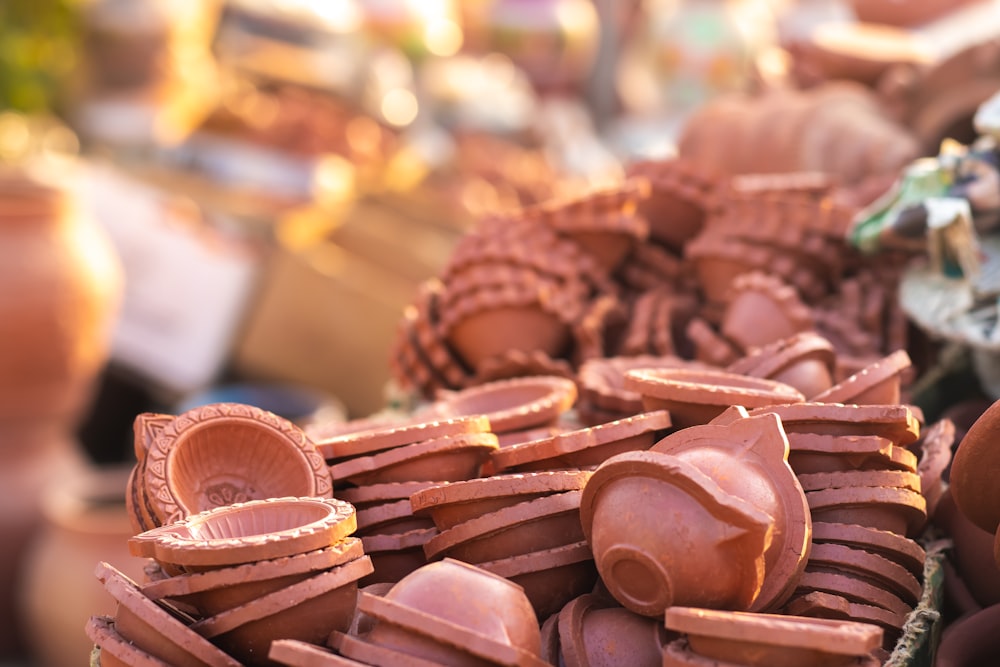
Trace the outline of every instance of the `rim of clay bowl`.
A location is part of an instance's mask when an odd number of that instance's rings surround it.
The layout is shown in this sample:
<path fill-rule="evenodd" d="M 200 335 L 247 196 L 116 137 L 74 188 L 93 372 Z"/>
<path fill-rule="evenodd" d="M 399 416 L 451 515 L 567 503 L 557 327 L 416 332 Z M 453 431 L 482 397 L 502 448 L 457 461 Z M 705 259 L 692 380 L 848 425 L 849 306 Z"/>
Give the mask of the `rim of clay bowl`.
<path fill-rule="evenodd" d="M 299 640 L 289 639 L 276 639 L 271 642 L 267 658 L 274 662 L 291 667 L 354 667 L 366 664 L 338 654 L 327 648 Z M 400 667 L 412 667 L 404 662 L 399 662 Z"/>
<path fill-rule="evenodd" d="M 839 544 L 827 543 L 816 543 L 813 547 L 808 570 L 820 566 L 827 566 L 860 574 L 877 582 L 911 605 L 916 605 L 922 594 L 923 589 L 916 577 L 902 566 L 880 555 L 862 549 Z"/>
<path fill-rule="evenodd" d="M 338 498 L 354 505 L 360 511 L 364 506 L 379 503 L 408 499 L 414 494 L 425 489 L 442 484 L 442 482 L 426 481 L 418 482 L 398 482 L 380 483 L 339 489 L 336 494 Z"/>
<path fill-rule="evenodd" d="M 853 470 L 798 474 L 799 481 L 805 491 L 816 491 L 832 488 L 887 487 L 904 488 L 919 493 L 921 492 L 921 481 L 919 475 L 915 472 L 900 470 L 887 469 L 883 470 Z"/>
<path fill-rule="evenodd" d="M 593 559 L 588 542 L 584 541 L 543 550 L 535 551 L 495 560 L 475 564 L 480 568 L 492 573 L 509 579 L 514 577 L 582 562 Z"/>
<path fill-rule="evenodd" d="M 627 356 L 599 357 L 586 360 L 580 367 L 577 376 L 581 397 L 586 397 L 597 406 L 612 411 L 636 412 L 641 411 L 641 394 L 624 388 L 624 375 L 627 370 L 638 368 L 677 367 L 695 367 L 699 363 L 669 355 L 661 356 L 647 355 Z"/>
<path fill-rule="evenodd" d="M 805 331 L 757 348 L 731 364 L 725 369 L 730 372 L 768 378 L 778 374 L 788 367 L 803 361 L 815 359 L 825 364 L 828 368 L 832 377 L 836 360 L 836 356 L 832 343 L 825 338 L 811 331 Z"/>
<path fill-rule="evenodd" d="M 555 493 L 582 489 L 591 475 L 590 471 L 567 470 L 524 473 L 497 474 L 490 477 L 433 485 L 412 494 L 409 498 L 414 513 L 441 506 L 528 494 L 545 493 Z"/>
<path fill-rule="evenodd" d="M 219 507 L 137 535 L 129 540 L 129 548 L 132 555 L 154 558 L 159 561 L 184 566 L 225 566 L 293 555 L 327 547 L 345 538 L 356 530 L 356 514 L 354 506 L 338 499 L 310 497 L 286 497 L 251 501 Z M 238 529 L 248 531 L 242 535 L 216 534 L 216 527 L 224 532 Z"/>
<path fill-rule="evenodd" d="M 789 615 L 816 618 L 816 614 L 833 613 L 843 615 L 845 619 L 874 625 L 891 634 L 884 635 L 884 639 L 892 639 L 893 635 L 898 636 L 905 623 L 907 616 L 885 609 L 871 605 L 851 602 L 842 596 L 815 591 L 791 600 L 784 609 Z"/>
<path fill-rule="evenodd" d="M 149 654 L 118 633 L 113 618 L 106 616 L 91 616 L 85 627 L 86 634 L 94 643 L 100 652 L 106 651 L 111 656 L 131 667 L 172 667 L 169 664 Z"/>
<path fill-rule="evenodd" d="M 912 362 L 907 352 L 901 349 L 872 363 L 821 393 L 809 398 L 812 402 L 857 403 L 856 399 L 863 394 L 879 384 L 895 376 L 900 376 L 903 372 L 912 367 Z"/>
<path fill-rule="evenodd" d="M 135 582 L 107 562 L 100 561 L 95 570 L 95 575 L 103 584 L 106 591 L 121 605 L 125 607 L 141 621 L 147 624 L 165 641 L 191 656 L 194 661 L 215 667 L 240 667 L 240 663 L 197 633 L 158 603 L 146 597 Z"/>
<path fill-rule="evenodd" d="M 424 659 L 386 646 L 375 644 L 367 640 L 367 634 L 356 636 L 346 633 L 335 632 L 331 634 L 329 643 L 344 656 L 348 656 L 352 664 L 363 665 L 371 665 L 375 667 L 441 667 L 441 663 Z"/>
<path fill-rule="evenodd" d="M 837 403 L 821 403 L 810 401 L 767 406 L 750 410 L 750 416 L 772 411 L 780 417 L 787 432 L 814 432 L 829 433 L 835 426 L 844 435 L 858 434 L 884 436 L 895 444 L 905 446 L 917 440 L 919 436 L 919 423 L 908 406 L 899 404 L 885 405 L 849 405 Z M 818 426 L 827 427 L 822 431 L 813 431 Z"/>
<path fill-rule="evenodd" d="M 393 424 L 344 434 L 318 440 L 315 445 L 325 459 L 330 460 L 359 456 L 447 436 L 470 433 L 485 433 L 491 430 L 488 418 L 484 415 L 468 415 L 458 417 L 401 424 Z"/>
<path fill-rule="evenodd" d="M 362 536 L 361 539 L 366 553 L 382 553 L 400 551 L 412 549 L 422 549 L 424 544 L 439 532 L 435 527 L 428 527 L 411 530 L 403 533 L 381 534 Z"/>
<path fill-rule="evenodd" d="M 871 583 L 862 577 L 850 572 L 805 571 L 799 581 L 796 591 L 800 594 L 816 591 L 841 596 L 850 601 L 880 607 L 904 616 L 913 611 L 913 606 L 903 601 L 899 596 L 885 588 Z"/>
<path fill-rule="evenodd" d="M 890 508 L 901 513 L 905 520 L 907 534 L 911 535 L 919 531 L 927 521 L 926 499 L 919 493 L 904 488 L 886 487 L 853 487 L 844 489 L 834 488 L 807 492 L 805 495 L 812 513 L 819 514 L 826 510 L 868 507 Z"/>
<path fill-rule="evenodd" d="M 668 368 L 634 369 L 625 372 L 625 387 L 640 394 L 664 400 L 726 406 L 741 405 L 749 409 L 780 403 L 785 403 L 804 400 L 804 396 L 791 386 L 776 381 L 736 374 L 714 369 Z"/>
<path fill-rule="evenodd" d="M 269 474 L 282 469 L 299 471 L 298 479 L 282 481 L 284 491 L 270 494 L 274 496 L 305 496 L 328 497 L 332 496 L 332 479 L 326 462 L 303 430 L 288 420 L 265 410 L 244 404 L 220 403 L 196 407 L 178 416 L 163 426 L 151 443 L 144 459 L 143 480 L 151 508 L 157 518 L 166 524 L 210 508 L 258 498 L 245 497 L 232 485 L 237 472 L 220 467 L 218 489 L 195 471 L 198 443 L 215 428 L 249 430 L 256 436 L 236 443 L 237 447 L 229 447 L 231 462 L 243 461 L 248 474 L 253 467 L 261 474 Z M 178 486 L 185 475 L 199 481 L 199 488 L 186 490 Z M 190 494 L 200 497 L 203 506 L 192 506 Z M 254 453 L 246 451 L 245 447 L 252 444 L 265 448 Z M 291 467 L 279 468 L 277 463 L 284 460 Z M 229 441 L 221 436 L 211 440 Z M 212 449 L 219 449 L 222 445 L 214 444 Z M 255 489 L 255 493 L 264 493 L 263 489 Z M 219 497 L 213 496 L 212 488 Z"/>
<path fill-rule="evenodd" d="M 494 432 L 499 433 L 539 426 L 555 420 L 558 416 L 572 407 L 577 397 L 577 387 L 575 381 L 559 376 L 529 376 L 495 381 L 452 392 L 442 392 L 436 404 L 446 414 L 457 415 L 486 415 Z M 498 406 L 483 405 L 501 398 L 504 402 Z"/>
<path fill-rule="evenodd" d="M 880 554 L 902 565 L 915 576 L 922 576 L 927 554 L 921 545 L 912 539 L 892 532 L 861 525 L 813 521 L 813 543 L 829 542 L 862 548 Z"/>

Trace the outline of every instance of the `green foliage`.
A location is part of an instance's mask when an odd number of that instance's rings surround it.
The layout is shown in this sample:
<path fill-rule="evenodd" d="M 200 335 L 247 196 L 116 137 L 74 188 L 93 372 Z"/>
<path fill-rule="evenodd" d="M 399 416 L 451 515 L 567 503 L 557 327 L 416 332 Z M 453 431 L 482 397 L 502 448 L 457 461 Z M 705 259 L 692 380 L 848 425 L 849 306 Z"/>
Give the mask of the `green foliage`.
<path fill-rule="evenodd" d="M 11 110 L 29 113 L 52 112 L 58 110 L 66 84 L 74 70 L 78 56 L 80 43 L 80 24 L 79 9 L 75 0 L 0 0 L 0 110 Z"/>

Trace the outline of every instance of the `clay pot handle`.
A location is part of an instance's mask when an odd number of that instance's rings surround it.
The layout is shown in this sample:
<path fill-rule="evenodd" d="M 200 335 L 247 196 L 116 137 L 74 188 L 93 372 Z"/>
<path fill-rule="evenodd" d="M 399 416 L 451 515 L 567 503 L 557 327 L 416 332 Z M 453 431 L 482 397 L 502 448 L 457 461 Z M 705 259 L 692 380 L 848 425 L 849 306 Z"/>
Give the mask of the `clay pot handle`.
<path fill-rule="evenodd" d="M 175 418 L 173 415 L 148 412 L 138 414 L 133 423 L 134 443 L 134 450 L 137 460 L 141 463 L 155 440 Z"/>

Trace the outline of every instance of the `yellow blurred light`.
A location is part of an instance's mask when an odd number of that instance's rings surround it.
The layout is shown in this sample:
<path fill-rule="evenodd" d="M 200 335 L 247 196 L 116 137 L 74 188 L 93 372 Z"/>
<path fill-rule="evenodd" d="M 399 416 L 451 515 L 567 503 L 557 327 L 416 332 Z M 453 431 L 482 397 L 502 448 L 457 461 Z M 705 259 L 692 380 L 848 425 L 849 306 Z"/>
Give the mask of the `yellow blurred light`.
<path fill-rule="evenodd" d="M 0 117 L 0 159 L 11 161 L 24 156 L 28 149 L 31 137 L 26 117 L 13 112 L 1 112 Z"/>
<path fill-rule="evenodd" d="M 382 99 L 381 108 L 381 113 L 388 123 L 397 127 L 403 127 L 409 125 L 416 117 L 419 109 L 417 99 L 411 91 L 400 88 L 396 88 L 387 92 Z"/>
<path fill-rule="evenodd" d="M 456 22 L 446 18 L 435 18 L 428 21 L 424 30 L 424 42 L 427 49 L 431 54 L 442 57 L 449 57 L 455 55 L 460 49 L 463 43 L 463 33 L 461 28 Z"/>
<path fill-rule="evenodd" d="M 355 171 L 353 165 L 346 159 L 338 155 L 329 154 L 322 157 L 318 162 L 314 171 L 312 187 L 313 195 L 318 204 L 326 208 L 333 208 L 348 202 L 353 197 L 355 190 Z"/>

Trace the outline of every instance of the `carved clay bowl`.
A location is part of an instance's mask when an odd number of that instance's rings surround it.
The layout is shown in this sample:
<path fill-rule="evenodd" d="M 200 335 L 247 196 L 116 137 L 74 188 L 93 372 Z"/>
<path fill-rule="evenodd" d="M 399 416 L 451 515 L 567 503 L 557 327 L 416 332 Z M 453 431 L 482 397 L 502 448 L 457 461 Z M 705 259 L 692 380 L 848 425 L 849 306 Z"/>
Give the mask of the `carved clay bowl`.
<path fill-rule="evenodd" d="M 438 533 L 437 528 L 421 528 L 401 533 L 368 535 L 361 538 L 366 554 L 371 557 L 376 570 L 360 582 L 364 587 L 379 583 L 396 583 L 412 572 L 427 564 L 427 559 L 424 553 L 424 544 Z"/>
<path fill-rule="evenodd" d="M 447 436 L 490 432 L 490 421 L 483 415 L 471 415 L 461 417 L 402 424 L 392 424 L 339 435 L 316 441 L 316 447 L 326 460 L 346 459 Z"/>
<path fill-rule="evenodd" d="M 761 588 L 750 610 L 757 611 L 777 608 L 790 596 L 806 565 L 811 541 L 811 514 L 803 490 L 787 462 L 788 444 L 778 418 L 771 414 L 735 420 L 727 425 L 711 424 L 691 427 L 669 435 L 654 446 L 652 450 L 674 456 L 693 465 L 717 482 L 724 491 L 748 502 L 771 517 L 773 527 L 771 543 L 765 553 L 765 577 Z"/>
<path fill-rule="evenodd" d="M 607 460 L 594 473 L 584 489 L 580 510 L 583 527 L 605 586 L 619 603 L 640 615 L 659 616 L 668 606 L 690 604 L 723 608 L 749 609 L 759 594 L 764 578 L 765 551 L 772 541 L 773 518 L 745 500 L 729 494 L 694 465 L 670 455 L 652 451 L 624 453 Z M 686 531 L 666 531 L 664 525 L 686 526 Z"/>
<path fill-rule="evenodd" d="M 462 523 L 516 504 L 557 493 L 581 490 L 590 476 L 590 471 L 553 471 L 529 473 L 496 475 L 486 478 L 437 485 L 413 493 L 409 499 L 414 513 L 430 515 L 439 530 L 450 529 Z"/>
<path fill-rule="evenodd" d="M 574 404 L 577 397 L 577 386 L 571 379 L 555 376 L 531 376 L 496 381 L 453 392 L 445 392 L 432 408 L 439 414 L 446 417 L 474 415 L 485 415 L 489 420 L 493 433 L 500 433 L 521 430 L 553 423 Z"/>
<path fill-rule="evenodd" d="M 95 575 L 118 604 L 113 626 L 118 636 L 141 651 L 169 665 L 208 665 L 212 667 L 240 667 L 240 663 L 194 631 L 174 613 L 143 595 L 136 583 L 108 563 L 100 562 L 95 571 Z M 99 623 L 94 630 L 102 630 L 109 627 L 109 623 Z M 108 645 L 109 653 L 122 647 Z M 112 634 L 110 644 L 116 640 Z M 114 664 L 112 659 L 107 664 Z"/>
<path fill-rule="evenodd" d="M 709 422 L 730 406 L 741 405 L 749 409 L 804 400 L 802 394 L 792 387 L 769 380 L 738 375 L 719 370 L 662 369 L 635 369 L 626 372 L 625 387 L 642 395 L 644 408 L 648 411 L 664 409 L 669 411 L 675 428 L 683 428 Z"/>
<path fill-rule="evenodd" d="M 154 558 L 161 563 L 191 569 L 221 567 L 294 555 L 328 547 L 347 537 L 356 530 L 356 514 L 353 505 L 335 499 L 313 498 L 273 498 L 219 507 L 143 533 L 128 540 L 130 552 L 136 556 Z"/>
<path fill-rule="evenodd" d="M 587 594 L 572 599 L 562 608 L 557 617 L 558 644 L 560 655 L 556 658 L 562 662 L 552 664 L 580 665 L 601 664 L 610 667 L 657 667 L 661 665 L 663 647 L 673 636 L 665 630 L 663 623 L 658 620 L 635 614 L 622 607 L 615 606 L 599 597 Z"/>
<path fill-rule="evenodd" d="M 139 459 L 142 466 L 142 483 L 148 508 L 160 524 L 170 523 L 189 515 L 219 506 L 263 498 L 297 496 L 331 497 L 332 482 L 328 468 L 314 445 L 299 428 L 289 421 L 256 407 L 233 403 L 222 403 L 196 407 L 175 417 L 147 414 L 137 417 L 134 429 L 138 449 L 144 450 Z"/>
<path fill-rule="evenodd" d="M 913 367 L 911 360 L 906 350 L 899 350 L 871 364 L 826 390 L 811 397 L 809 401 L 836 403 L 889 405 L 901 403 L 901 391 L 902 375 Z"/>
<path fill-rule="evenodd" d="M 665 625 L 669 629 L 684 633 L 690 650 L 699 656 L 726 663 L 767 667 L 798 666 L 834 667 L 856 665 L 856 658 L 863 658 L 882 644 L 883 632 L 871 624 L 846 621 L 767 614 L 759 614 L 678 607 L 672 607 L 665 612 Z"/>

